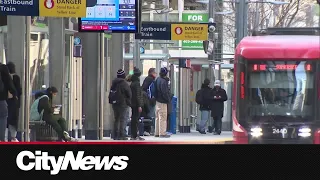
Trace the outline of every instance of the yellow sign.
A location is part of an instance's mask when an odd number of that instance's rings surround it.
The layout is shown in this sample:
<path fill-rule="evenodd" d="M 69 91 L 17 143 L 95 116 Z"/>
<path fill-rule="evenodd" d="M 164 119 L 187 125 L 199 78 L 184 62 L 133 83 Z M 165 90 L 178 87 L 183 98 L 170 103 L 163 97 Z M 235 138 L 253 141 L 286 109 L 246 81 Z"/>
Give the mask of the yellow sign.
<path fill-rule="evenodd" d="M 46 17 L 85 17 L 86 15 L 86 0 L 40 0 L 39 3 L 39 16 Z"/>
<path fill-rule="evenodd" d="M 172 24 L 171 27 L 171 40 L 208 40 L 208 25 L 206 24 Z"/>

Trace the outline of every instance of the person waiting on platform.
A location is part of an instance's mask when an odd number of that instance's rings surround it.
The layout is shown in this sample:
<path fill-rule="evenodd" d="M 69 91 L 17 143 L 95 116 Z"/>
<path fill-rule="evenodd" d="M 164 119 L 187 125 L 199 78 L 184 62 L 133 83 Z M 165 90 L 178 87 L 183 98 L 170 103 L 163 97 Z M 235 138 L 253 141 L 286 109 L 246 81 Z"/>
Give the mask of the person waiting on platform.
<path fill-rule="evenodd" d="M 168 82 L 166 77 L 167 77 L 168 72 L 167 68 L 163 67 L 165 68 L 161 68 L 160 73 L 160 77 L 158 77 L 155 83 L 155 87 L 156 107 L 156 113 L 155 132 L 155 137 L 167 138 L 171 136 L 166 133 L 167 127 L 167 110 L 168 112 L 167 106 L 169 102 L 170 104 L 170 91 Z"/>
<path fill-rule="evenodd" d="M 45 92 L 46 93 L 40 92 L 35 95 L 36 101 L 32 104 L 31 109 L 31 114 L 30 119 L 34 121 L 44 120 L 47 124 L 49 124 L 57 133 L 60 141 L 75 141 L 75 139 L 71 137 L 67 131 L 66 122 L 66 120 L 60 116 L 61 115 L 54 113 L 59 109 L 58 105 L 57 107 L 53 107 L 52 104 L 52 98 L 56 96 L 58 92 L 57 88 L 53 87 L 49 87 Z"/>
<path fill-rule="evenodd" d="M 205 79 L 203 85 L 202 83 L 201 89 L 197 91 L 196 96 L 196 103 L 199 104 L 200 107 L 199 107 L 201 114 L 201 118 L 197 131 L 202 134 L 206 134 L 205 129 L 206 124 L 207 122 L 210 118 L 210 104 L 212 100 L 213 102 L 213 97 L 211 97 L 211 94 L 212 88 L 210 88 L 210 81 L 209 79 Z"/>
<path fill-rule="evenodd" d="M 211 92 L 211 97 L 213 97 L 213 99 L 210 106 L 211 108 L 211 117 L 213 118 L 214 122 L 214 133 L 215 135 L 219 135 L 221 134 L 222 124 L 222 119 L 224 112 L 224 101 L 227 101 L 228 98 L 226 92 L 222 87 L 221 89 L 221 84 L 220 80 L 216 80 L 214 83 L 214 87 Z"/>
<path fill-rule="evenodd" d="M 10 133 L 11 138 L 11 142 L 18 142 L 17 137 L 16 139 L 17 134 L 18 122 L 19 118 L 19 114 L 21 99 L 22 91 L 20 77 L 16 74 L 15 65 L 14 63 L 10 62 L 8 62 L 7 65 L 8 69 L 13 81 L 13 84 L 17 92 L 17 96 L 15 98 L 9 91 L 8 96 L 8 101 L 7 99 L 8 108 L 8 112 L 7 123 L 8 129 Z"/>

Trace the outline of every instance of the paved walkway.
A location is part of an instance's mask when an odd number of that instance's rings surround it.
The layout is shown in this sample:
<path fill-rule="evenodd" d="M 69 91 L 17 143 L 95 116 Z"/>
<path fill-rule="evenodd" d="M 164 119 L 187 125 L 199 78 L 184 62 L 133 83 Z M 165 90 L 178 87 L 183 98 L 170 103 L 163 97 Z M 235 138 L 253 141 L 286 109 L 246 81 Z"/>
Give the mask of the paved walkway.
<path fill-rule="evenodd" d="M 146 139 L 143 142 L 153 142 L 173 144 L 225 144 L 226 141 L 232 141 L 232 132 L 228 131 L 229 132 L 222 132 L 221 135 L 214 135 L 211 133 L 203 134 L 197 133 L 199 132 L 184 133 L 180 133 L 174 134 L 169 138 L 157 138 L 153 136 L 144 136 L 142 137 Z M 85 137 L 79 139 L 80 143 L 82 141 L 86 142 L 91 141 L 91 142 L 102 141 L 98 140 L 94 141 L 90 140 L 85 140 Z M 106 138 L 103 138 L 103 142 L 110 142 L 108 141 L 116 142 L 108 137 L 104 137 Z M 130 141 L 133 142 L 140 142 L 142 141 Z"/>

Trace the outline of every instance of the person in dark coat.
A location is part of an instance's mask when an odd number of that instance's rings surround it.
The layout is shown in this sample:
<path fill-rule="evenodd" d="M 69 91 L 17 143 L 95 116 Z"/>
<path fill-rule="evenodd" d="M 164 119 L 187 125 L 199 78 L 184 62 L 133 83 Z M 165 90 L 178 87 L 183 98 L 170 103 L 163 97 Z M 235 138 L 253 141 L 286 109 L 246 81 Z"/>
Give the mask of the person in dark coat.
<path fill-rule="evenodd" d="M 160 69 L 160 77 L 158 77 L 155 84 L 156 94 L 156 112 L 155 131 L 155 137 L 168 138 L 170 137 L 170 135 L 166 133 L 167 127 L 167 123 L 168 115 L 167 117 L 168 111 L 168 103 L 170 103 L 170 95 L 171 95 L 169 86 L 167 78 L 168 71 L 165 67 Z"/>
<path fill-rule="evenodd" d="M 117 72 L 117 78 L 114 79 L 112 83 L 111 88 L 112 90 L 116 90 L 120 92 L 121 100 L 119 100 L 118 104 L 113 104 L 112 107 L 114 114 L 115 122 L 114 120 L 113 139 L 116 140 L 127 140 L 125 129 L 127 125 L 128 119 L 129 110 L 128 108 L 131 104 L 131 100 L 132 96 L 130 87 L 127 81 L 125 80 L 126 76 L 124 70 L 120 69 Z"/>
<path fill-rule="evenodd" d="M 148 76 L 144 79 L 142 86 L 143 91 L 147 93 L 148 93 L 149 88 L 152 83 L 154 83 L 157 76 L 156 73 L 155 68 L 150 68 L 148 72 Z M 149 97 L 149 103 L 150 105 L 149 110 L 150 110 L 148 115 L 149 117 L 154 119 L 155 117 L 155 107 L 156 101 L 154 97 Z"/>
<path fill-rule="evenodd" d="M 6 65 L 1 63 L 0 64 L 0 78 L 3 87 L 0 90 L 1 90 L 0 93 L 0 141 L 5 141 L 5 134 L 7 126 L 8 109 L 7 100 L 10 93 L 13 97 L 17 98 L 17 92 L 14 86 L 13 81 L 11 77 L 8 69 Z"/>
<path fill-rule="evenodd" d="M 210 106 L 211 108 L 211 115 L 214 121 L 214 128 L 215 130 L 214 134 L 216 135 L 220 135 L 221 133 L 222 123 L 222 119 L 224 112 L 224 100 L 225 102 L 228 98 L 225 90 L 221 88 L 221 85 L 220 80 L 216 80 L 214 84 L 214 87 L 211 92 L 211 97 L 213 97 L 213 99 Z"/>
<path fill-rule="evenodd" d="M 210 109 L 211 111 L 210 104 L 210 100 L 213 101 L 213 99 L 211 95 L 212 89 L 210 86 L 210 81 L 209 79 L 205 79 L 202 85 L 200 90 L 197 92 L 197 96 L 199 96 L 199 98 L 200 102 L 196 102 L 198 103 L 200 107 L 199 107 L 201 114 L 201 119 L 199 125 L 199 133 L 204 134 L 206 134 L 205 129 L 206 124 L 210 117 Z"/>
<path fill-rule="evenodd" d="M 138 126 L 141 112 L 144 105 L 143 100 L 143 98 L 142 89 L 140 85 L 140 81 L 141 71 L 137 68 L 135 66 L 134 70 L 134 74 L 131 77 L 131 81 L 132 81 L 130 86 L 132 94 L 131 105 L 132 112 L 131 123 L 131 140 L 145 140 L 139 136 L 138 135 Z"/>
<path fill-rule="evenodd" d="M 19 117 L 19 113 L 21 101 L 22 90 L 20 77 L 16 74 L 15 75 L 16 72 L 14 63 L 10 62 L 7 64 L 8 69 L 13 81 L 13 84 L 17 92 L 17 96 L 15 97 L 11 96 L 13 95 L 9 93 L 9 96 L 7 100 L 8 107 L 8 111 L 7 126 L 10 133 L 11 138 L 11 142 L 18 142 L 17 137 L 16 139 L 17 133 L 18 123 Z"/>

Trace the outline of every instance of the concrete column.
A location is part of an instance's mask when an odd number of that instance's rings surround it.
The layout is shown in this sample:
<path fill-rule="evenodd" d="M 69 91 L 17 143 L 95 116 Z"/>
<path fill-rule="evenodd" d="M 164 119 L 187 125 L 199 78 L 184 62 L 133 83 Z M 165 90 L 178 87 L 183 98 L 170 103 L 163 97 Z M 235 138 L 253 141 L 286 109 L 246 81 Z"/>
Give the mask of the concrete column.
<path fill-rule="evenodd" d="M 49 80 L 50 86 L 53 86 L 57 88 L 59 92 L 56 98 L 53 99 L 53 104 L 61 104 L 63 105 L 62 110 L 64 117 L 66 116 L 64 111 L 66 111 L 68 105 L 64 104 L 65 84 L 65 41 L 64 26 L 64 22 L 63 18 L 48 18 L 49 20 Z"/>
<path fill-rule="evenodd" d="M 100 90 L 98 87 L 99 67 L 99 55 L 98 51 L 99 47 L 99 34 L 95 33 L 85 33 L 81 34 L 83 46 L 83 62 L 84 84 L 84 98 L 83 100 L 86 107 L 84 111 L 85 117 L 84 125 L 85 133 L 85 140 L 98 140 L 99 128 L 99 106 L 98 97 L 100 96 L 99 92 Z"/>
<path fill-rule="evenodd" d="M 112 78 L 113 77 L 112 79 L 116 77 L 116 73 L 118 69 L 124 69 L 124 53 L 123 48 L 124 50 L 124 45 L 123 38 L 124 40 L 123 34 L 118 34 L 116 33 L 112 35 L 111 44 L 110 43 L 112 51 L 110 52 L 111 56 Z"/>
<path fill-rule="evenodd" d="M 7 61 L 10 61 L 16 64 L 16 73 L 20 76 L 22 85 L 23 85 L 25 80 L 24 77 L 24 70 L 25 48 L 25 41 L 26 25 L 25 23 L 26 17 L 16 16 L 8 16 L 7 33 L 7 43 L 8 47 L 7 52 L 8 52 L 7 57 Z M 18 125 L 18 138 L 21 142 L 22 138 L 22 135 L 24 131 L 24 115 L 25 105 L 24 101 L 25 97 L 23 92 L 22 98 L 21 96 L 22 101 L 21 103 L 22 105 L 20 109 L 20 113 Z M 25 87 L 23 86 L 23 91 L 25 91 Z"/>
<path fill-rule="evenodd" d="M 114 78 L 116 78 L 116 74 L 119 68 L 120 69 L 124 69 L 124 39 L 123 34 L 118 34 L 116 33 L 112 35 L 110 47 L 110 53 L 109 53 L 111 58 L 110 63 L 111 68 L 110 81 L 109 85 Z M 114 111 L 110 110 L 110 114 L 109 118 L 108 125 L 110 125 L 106 131 L 105 129 L 105 136 L 109 136 L 110 132 L 112 132 L 114 123 L 114 117 L 113 112 Z M 107 89 L 110 90 L 110 89 L 111 88 Z"/>

